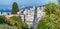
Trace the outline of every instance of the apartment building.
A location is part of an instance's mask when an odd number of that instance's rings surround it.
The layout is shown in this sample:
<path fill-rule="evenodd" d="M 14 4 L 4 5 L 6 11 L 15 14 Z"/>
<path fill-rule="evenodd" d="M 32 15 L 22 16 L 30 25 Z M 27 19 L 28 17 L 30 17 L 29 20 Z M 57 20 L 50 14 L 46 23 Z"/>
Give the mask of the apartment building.
<path fill-rule="evenodd" d="M 44 7 L 42 6 L 41 7 L 36 7 L 34 6 L 32 8 L 29 9 L 25 9 L 25 11 L 23 11 L 23 13 L 24 15 L 21 16 L 22 20 L 25 21 L 28 24 L 29 27 L 31 26 L 35 23 L 38 23 L 39 20 L 41 20 L 41 18 L 45 15 L 45 12 L 43 11 L 44 10 Z M 36 10 L 36 15 L 35 15 L 35 10 Z M 34 18 L 34 17 L 36 17 Z M 36 18 L 36 19 L 35 19 Z M 35 22 L 34 21 L 35 21 Z"/>

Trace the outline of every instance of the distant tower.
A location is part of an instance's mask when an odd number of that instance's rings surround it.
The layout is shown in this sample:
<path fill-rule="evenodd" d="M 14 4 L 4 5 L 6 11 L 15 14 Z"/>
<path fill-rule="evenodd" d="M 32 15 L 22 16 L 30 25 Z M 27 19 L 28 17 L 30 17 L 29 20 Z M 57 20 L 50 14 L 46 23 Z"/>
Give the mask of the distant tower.
<path fill-rule="evenodd" d="M 58 5 L 60 5 L 60 0 L 58 0 Z"/>

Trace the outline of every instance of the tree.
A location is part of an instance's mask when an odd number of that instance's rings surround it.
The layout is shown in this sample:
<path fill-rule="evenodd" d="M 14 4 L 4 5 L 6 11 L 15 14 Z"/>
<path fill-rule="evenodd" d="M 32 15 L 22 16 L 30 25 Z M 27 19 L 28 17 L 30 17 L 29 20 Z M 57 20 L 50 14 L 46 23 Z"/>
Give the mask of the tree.
<path fill-rule="evenodd" d="M 23 29 L 28 28 L 28 26 L 24 21 L 23 23 L 22 19 L 17 16 L 14 16 L 10 17 L 10 19 L 7 19 L 7 23 L 10 25 L 18 27 L 16 28 L 18 29 Z"/>
<path fill-rule="evenodd" d="M 45 4 L 45 9 L 46 15 L 39 21 L 36 29 L 58 29 L 59 28 L 60 29 L 60 6 L 54 4 L 54 3 L 50 3 L 46 5 Z"/>
<path fill-rule="evenodd" d="M 15 25 L 15 23 L 20 23 L 18 22 L 22 23 L 22 22 L 21 18 L 20 18 L 16 16 L 13 16 L 8 19 L 5 20 L 12 25 Z"/>
<path fill-rule="evenodd" d="M 46 14 L 50 14 L 55 12 L 55 7 L 57 6 L 53 3 L 48 3 L 50 4 L 45 5 L 45 10 Z"/>
<path fill-rule="evenodd" d="M 0 24 L 1 24 L 5 23 L 5 19 L 7 19 L 3 16 L 0 16 Z"/>
<path fill-rule="evenodd" d="M 23 23 L 22 29 L 29 29 L 27 24 L 24 22 Z"/>
<path fill-rule="evenodd" d="M 12 14 L 17 14 L 18 10 L 19 12 L 18 6 L 16 2 L 14 2 L 12 6 Z"/>
<path fill-rule="evenodd" d="M 54 21 L 54 18 L 52 18 L 48 16 L 45 17 L 39 21 L 39 22 L 36 29 L 58 29 L 58 28 Z"/>

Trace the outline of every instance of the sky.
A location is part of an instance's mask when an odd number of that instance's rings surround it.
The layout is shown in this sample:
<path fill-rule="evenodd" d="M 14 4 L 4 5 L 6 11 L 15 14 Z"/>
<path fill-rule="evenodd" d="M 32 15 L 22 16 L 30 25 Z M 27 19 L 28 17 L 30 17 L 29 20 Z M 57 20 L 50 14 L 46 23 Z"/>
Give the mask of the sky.
<path fill-rule="evenodd" d="M 27 7 L 25 6 L 35 6 L 44 5 L 50 2 L 50 0 L 0 0 L 0 8 L 9 7 L 7 6 L 11 7 L 14 1 L 15 2 L 19 5 L 18 6 L 22 8 L 23 6 Z M 55 3 L 57 3 L 57 0 L 51 0 Z"/>

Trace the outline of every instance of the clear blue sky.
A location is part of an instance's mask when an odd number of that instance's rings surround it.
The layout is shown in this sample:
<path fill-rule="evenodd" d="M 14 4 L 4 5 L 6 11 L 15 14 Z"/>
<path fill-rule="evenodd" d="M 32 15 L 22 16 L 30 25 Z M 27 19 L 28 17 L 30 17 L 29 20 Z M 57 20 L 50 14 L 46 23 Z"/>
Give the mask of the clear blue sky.
<path fill-rule="evenodd" d="M 47 4 L 50 0 L 0 0 L 0 9 L 2 7 L 3 8 L 5 6 L 12 6 L 13 2 L 17 2 L 19 6 L 33 6 L 31 5 L 36 6 Z M 57 0 L 53 0 L 54 3 L 57 3 Z"/>

